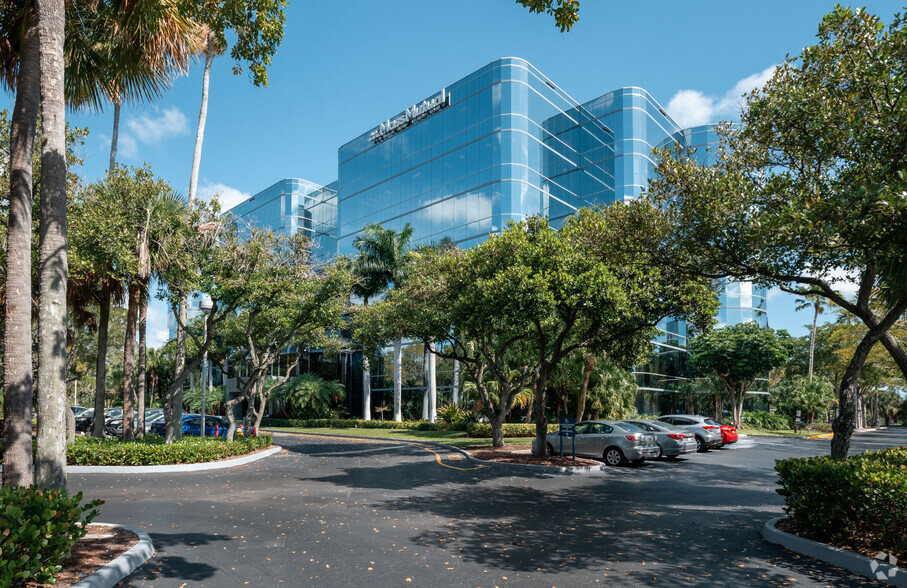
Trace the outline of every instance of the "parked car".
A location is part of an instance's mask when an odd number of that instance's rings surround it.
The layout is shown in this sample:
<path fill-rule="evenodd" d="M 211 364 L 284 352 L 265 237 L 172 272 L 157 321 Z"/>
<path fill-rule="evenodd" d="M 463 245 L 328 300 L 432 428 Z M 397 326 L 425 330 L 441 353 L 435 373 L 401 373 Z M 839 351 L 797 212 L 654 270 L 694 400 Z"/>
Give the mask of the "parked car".
<path fill-rule="evenodd" d="M 229 427 L 229 423 L 226 418 L 213 415 L 206 415 L 205 420 L 205 432 L 206 436 L 226 436 Z M 201 426 L 201 414 L 182 414 L 182 435 L 200 436 Z M 164 420 L 162 419 L 153 424 L 150 432 L 161 436 L 165 435 L 166 428 Z M 242 424 L 238 423 L 235 435 L 239 436 L 243 436 L 243 428 Z"/>
<path fill-rule="evenodd" d="M 632 424 L 613 421 L 583 421 L 575 425 L 575 440 L 576 454 L 602 460 L 611 467 L 626 462 L 641 463 L 646 459 L 654 459 L 659 451 L 655 436 Z M 548 435 L 547 450 L 550 455 L 560 451 L 560 440 L 556 434 Z M 572 452 L 573 441 L 564 437 L 564 452 Z"/>
<path fill-rule="evenodd" d="M 691 432 L 666 422 L 641 419 L 622 421 L 636 426 L 649 433 L 654 435 L 660 450 L 657 457 L 666 457 L 671 460 L 685 453 L 695 452 L 697 448 L 695 435 Z"/>
<path fill-rule="evenodd" d="M 92 410 L 91 408 L 75 405 L 73 405 L 70 407 L 73 413 L 74 417 L 78 417 L 87 411 Z"/>
<path fill-rule="evenodd" d="M 89 409 L 81 413 L 75 417 L 75 422 L 76 432 L 86 433 L 86 434 L 91 432 L 92 425 L 94 414 L 94 408 L 89 408 Z"/>
<path fill-rule="evenodd" d="M 735 443 L 738 441 L 738 434 L 736 429 L 734 426 L 730 425 L 719 424 L 722 438 L 722 444 L 727 445 Z"/>
<path fill-rule="evenodd" d="M 668 423 L 692 432 L 695 436 L 697 444 L 697 451 L 703 452 L 711 448 L 720 448 L 722 445 L 722 438 L 720 430 L 720 426 L 709 418 L 699 415 L 664 415 L 655 420 Z"/>

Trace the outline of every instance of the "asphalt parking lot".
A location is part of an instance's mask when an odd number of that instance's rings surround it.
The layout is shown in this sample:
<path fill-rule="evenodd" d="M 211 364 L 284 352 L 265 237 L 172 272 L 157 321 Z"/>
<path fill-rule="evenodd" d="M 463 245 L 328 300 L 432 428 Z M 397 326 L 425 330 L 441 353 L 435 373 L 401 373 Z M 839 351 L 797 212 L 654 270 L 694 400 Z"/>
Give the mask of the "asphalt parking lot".
<path fill-rule="evenodd" d="M 774 459 L 827 453 L 829 441 L 748 437 L 729 448 L 668 461 L 613 468 L 595 477 L 567 476 L 470 463 L 454 452 L 433 446 L 295 435 L 277 435 L 274 440 L 286 450 L 264 460 L 227 470 L 192 473 L 142 475 L 70 474 L 70 490 L 106 500 L 98 520 L 141 528 L 151 535 L 158 553 L 121 585 L 137 587 L 249 586 L 352 586 L 587 586 L 591 585 L 720 586 L 851 586 L 873 582 L 765 543 L 758 534 L 764 521 L 782 512 L 782 498 L 775 493 Z M 907 427 L 855 435 L 853 451 L 907 444 Z"/>

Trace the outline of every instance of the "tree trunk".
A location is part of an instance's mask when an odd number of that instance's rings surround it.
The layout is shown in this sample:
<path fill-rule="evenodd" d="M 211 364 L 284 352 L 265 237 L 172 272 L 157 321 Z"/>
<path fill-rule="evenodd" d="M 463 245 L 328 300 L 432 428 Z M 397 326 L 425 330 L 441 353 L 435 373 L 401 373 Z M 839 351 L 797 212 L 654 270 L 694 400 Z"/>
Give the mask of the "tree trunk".
<path fill-rule="evenodd" d="M 535 411 L 537 415 L 536 420 L 536 434 L 537 446 L 534 454 L 538 456 L 545 456 L 547 451 L 547 418 L 545 412 L 546 392 L 548 372 L 544 367 L 540 367 L 535 384 Z"/>
<path fill-rule="evenodd" d="M 733 400 L 733 423 L 736 428 L 742 428 L 742 417 L 743 407 L 746 396 L 746 392 L 741 390 L 735 396 Z M 721 415 L 716 415 L 716 421 L 720 416 Z"/>
<path fill-rule="evenodd" d="M 209 29 L 207 40 L 207 45 L 203 81 L 202 96 L 199 114 L 195 146 L 194 150 L 188 197 L 188 203 L 191 205 L 196 197 L 199 171 L 207 114 L 211 66 L 215 53 L 215 41 L 214 32 Z"/>
<path fill-rule="evenodd" d="M 67 408 L 64 411 L 66 435 L 66 444 L 73 443 L 75 440 L 75 418 L 74 414 L 72 410 Z"/>
<path fill-rule="evenodd" d="M 40 89 L 39 50 L 36 20 L 32 15 L 20 56 L 19 71 L 10 137 L 10 179 L 5 290 L 6 296 L 3 362 L 4 392 L 3 416 L 4 421 L 2 486 L 30 486 L 33 482 L 32 466 L 33 457 L 31 415 L 33 400 L 32 311 L 32 168 Z"/>
<path fill-rule="evenodd" d="M 105 277 L 102 286 L 101 298 L 99 304 L 98 337 L 97 348 L 95 394 L 94 407 L 94 419 L 92 425 L 92 436 L 103 439 L 105 435 L 104 430 L 104 420 L 103 416 L 106 402 L 106 363 L 108 347 L 109 320 L 111 304 L 110 277 Z"/>
<path fill-rule="evenodd" d="M 134 419 L 135 415 L 135 362 L 136 330 L 138 313 L 141 302 L 141 287 L 138 280 L 134 277 L 129 281 L 128 290 L 128 302 L 126 318 L 123 367 L 123 441 L 132 441 L 135 437 Z"/>
<path fill-rule="evenodd" d="M 856 349 L 845 371 L 839 388 L 838 409 L 838 414 L 832 424 L 833 436 L 831 443 L 831 458 L 839 460 L 846 459 L 850 445 L 850 439 L 855 427 L 856 411 L 856 389 L 862 368 L 872 348 L 878 339 L 878 335 L 869 331 L 864 337 Z"/>
<path fill-rule="evenodd" d="M 65 9 L 63 0 L 36 0 L 40 46 L 42 128 L 43 132 L 40 209 L 39 284 L 40 291 L 38 324 L 39 332 L 39 379 L 40 385 L 35 480 L 37 487 L 57 489 L 66 487 L 66 459 L 64 410 L 68 410 L 65 383 L 66 333 L 66 298 L 68 271 L 67 246 L 67 197 L 66 190 L 67 172 L 65 132 L 64 67 L 64 43 Z"/>
<path fill-rule="evenodd" d="M 459 404 L 459 388 L 460 384 L 459 380 L 460 374 L 460 364 L 458 360 L 453 360 L 452 388 L 452 404 L 457 405 Z"/>
<path fill-rule="evenodd" d="M 809 381 L 812 382 L 813 378 L 814 364 L 814 358 L 815 344 L 817 329 L 817 323 L 820 307 L 820 303 L 817 299 L 814 303 L 815 308 L 813 325 L 812 328 L 810 342 L 808 376 Z"/>
<path fill-rule="evenodd" d="M 362 384 L 363 390 L 363 419 L 367 421 L 371 420 L 371 385 L 370 362 L 367 352 L 362 351 L 362 374 L 363 380 Z"/>
<path fill-rule="evenodd" d="M 121 100 L 118 95 L 114 100 L 114 118 L 111 141 L 108 174 L 112 174 L 115 168 L 118 142 L 118 134 L 121 106 Z"/>
<path fill-rule="evenodd" d="M 144 437 L 145 431 L 146 392 L 147 376 L 146 370 L 147 362 L 146 336 L 148 296 L 148 283 L 143 283 L 143 294 L 141 300 L 138 323 L 139 335 L 139 345 L 137 371 L 137 429 L 135 433 L 137 437 Z"/>
<path fill-rule="evenodd" d="M 584 356 L 583 378 L 579 398 L 577 403 L 576 420 L 579 421 L 583 420 L 583 413 L 584 415 L 588 388 L 588 384 L 593 370 L 595 366 L 595 360 L 593 355 L 586 353 Z"/>
<path fill-rule="evenodd" d="M 164 398 L 165 418 L 166 423 L 165 440 L 168 444 L 180 439 L 182 435 L 181 415 L 182 411 L 182 385 L 185 378 L 185 362 L 186 358 L 185 347 L 186 334 L 184 329 L 181 325 L 187 324 L 187 311 L 188 301 L 185 296 L 179 306 L 178 311 L 176 352 L 175 357 L 174 382 L 168 389 Z M 178 379 L 179 386 L 174 385 Z"/>
<path fill-rule="evenodd" d="M 504 442 L 503 427 L 504 417 L 503 410 L 500 410 L 501 414 L 496 414 L 495 418 L 491 419 L 492 437 L 492 442 L 493 448 L 504 448 Z"/>
<path fill-rule="evenodd" d="M 879 427 L 879 397 L 877 392 L 873 397 L 872 404 L 872 427 Z"/>
<path fill-rule="evenodd" d="M 429 402 L 429 421 L 433 423 L 437 422 L 437 393 L 436 370 L 436 357 L 433 345 L 430 341 L 428 347 L 429 352 L 428 357 L 428 380 Z"/>
<path fill-rule="evenodd" d="M 394 356 L 393 367 L 394 373 L 393 377 L 394 393 L 394 420 L 397 422 L 402 422 L 402 338 L 397 337 L 394 342 Z"/>

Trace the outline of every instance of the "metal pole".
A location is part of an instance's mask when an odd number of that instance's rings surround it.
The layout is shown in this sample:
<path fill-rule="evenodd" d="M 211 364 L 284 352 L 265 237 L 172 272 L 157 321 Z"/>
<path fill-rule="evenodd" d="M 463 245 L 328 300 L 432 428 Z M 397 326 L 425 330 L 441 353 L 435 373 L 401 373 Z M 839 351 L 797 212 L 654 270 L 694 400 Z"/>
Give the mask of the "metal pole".
<path fill-rule="evenodd" d="M 208 376 L 210 376 L 207 363 L 207 348 L 205 348 L 203 355 L 203 359 L 202 363 L 203 367 L 202 379 L 201 404 L 201 423 L 200 438 L 204 440 L 205 434 L 206 395 L 207 383 Z M 205 314 L 205 318 L 203 322 L 203 344 L 207 339 L 207 314 Z"/>

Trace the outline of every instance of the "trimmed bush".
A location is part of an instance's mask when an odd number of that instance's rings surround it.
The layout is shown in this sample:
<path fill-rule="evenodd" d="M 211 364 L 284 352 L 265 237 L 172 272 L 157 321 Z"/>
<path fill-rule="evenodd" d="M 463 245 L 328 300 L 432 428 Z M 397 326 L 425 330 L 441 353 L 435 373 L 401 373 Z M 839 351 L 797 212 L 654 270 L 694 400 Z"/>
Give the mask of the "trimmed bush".
<path fill-rule="evenodd" d="M 339 428 L 388 429 L 434 431 L 467 431 L 467 423 L 433 423 L 426 421 L 410 421 L 398 422 L 390 420 L 383 421 L 379 420 L 347 419 L 282 419 L 264 418 L 261 423 L 261 427 L 314 428 Z"/>
<path fill-rule="evenodd" d="M 41 584 L 54 582 L 53 575 L 61 569 L 61 564 L 75 542 L 86 534 L 85 526 L 98 515 L 97 507 L 103 503 L 98 499 L 81 506 L 82 492 L 70 497 L 65 489 L 52 491 L 29 487 L 7 487 L 0 488 L 0 572 L 0 586 L 10 586 L 13 582 L 20 583 L 31 580 Z"/>
<path fill-rule="evenodd" d="M 785 498 L 785 512 L 795 520 L 799 528 L 814 537 L 830 543 L 847 544 L 852 538 L 872 538 L 877 544 L 878 549 L 894 554 L 899 558 L 907 558 L 907 448 L 899 447 L 890 449 L 866 453 L 843 460 L 833 460 L 827 457 L 795 458 L 777 461 L 775 468 L 779 475 L 778 484 L 783 487 L 776 491 Z"/>
<path fill-rule="evenodd" d="M 793 424 L 790 418 L 780 414 L 763 411 L 757 412 L 744 412 L 742 415 L 742 424 L 744 428 L 752 428 L 766 430 L 786 430 L 791 429 Z"/>
<path fill-rule="evenodd" d="M 504 438 L 523 437 L 535 437 L 536 425 L 533 423 L 506 423 L 502 426 Z M 473 438 L 492 438 L 492 428 L 490 423 L 470 423 L 467 428 L 467 436 Z M 548 431 L 549 434 L 558 432 L 559 428 L 558 424 L 548 424 Z"/>
<path fill-rule="evenodd" d="M 196 437 L 186 437 L 171 444 L 165 444 L 163 438 L 155 435 L 149 435 L 140 440 L 125 442 L 111 438 L 101 440 L 93 437 L 77 437 L 75 442 L 67 446 L 67 463 L 71 465 L 163 465 L 206 462 L 246 454 L 271 445 L 273 438 L 269 435 L 261 435 L 257 437 L 238 437 L 231 443 L 227 443 L 223 437 L 208 437 L 203 439 Z"/>

